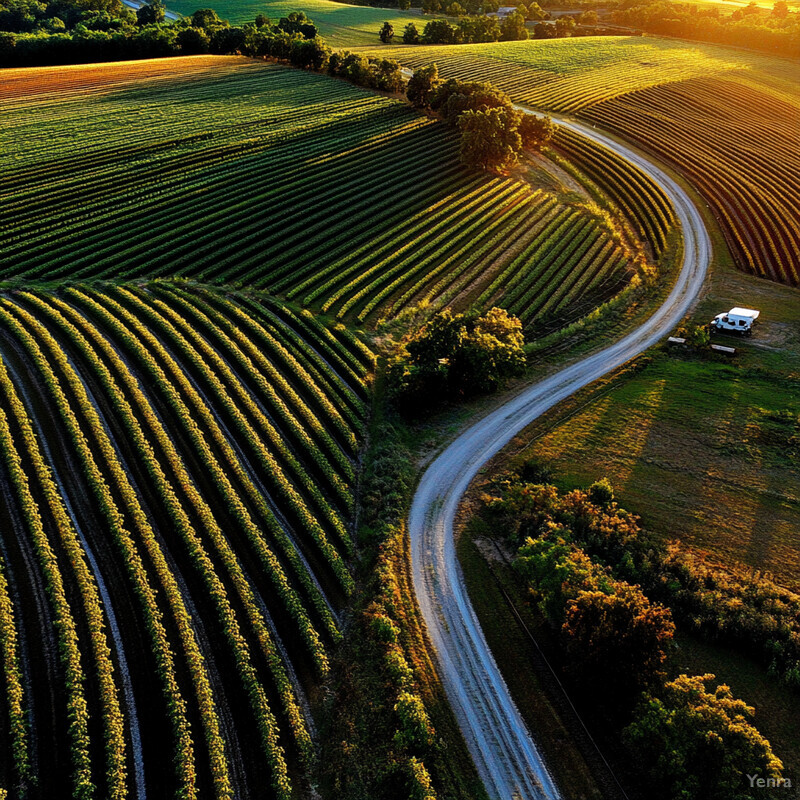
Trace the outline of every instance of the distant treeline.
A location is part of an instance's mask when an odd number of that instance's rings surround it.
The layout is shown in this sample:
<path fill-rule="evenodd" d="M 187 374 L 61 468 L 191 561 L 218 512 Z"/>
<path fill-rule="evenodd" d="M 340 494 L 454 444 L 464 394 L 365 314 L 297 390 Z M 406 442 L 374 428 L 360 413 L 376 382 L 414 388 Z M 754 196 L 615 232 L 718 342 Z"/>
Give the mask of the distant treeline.
<path fill-rule="evenodd" d="M 253 56 L 272 56 L 289 61 L 299 66 L 314 66 L 327 59 L 325 44 L 317 38 L 317 27 L 301 12 L 294 12 L 274 23 L 261 14 L 253 23 L 232 27 L 211 9 L 198 10 L 191 16 L 175 21 L 166 21 L 164 4 L 155 0 L 134 12 L 122 6 L 119 0 L 91 0 L 80 5 L 62 0 L 47 5 L 30 0 L 0 0 L 0 66 L 13 67 L 87 63 L 209 53 L 221 55 L 238 54 Z"/>
<path fill-rule="evenodd" d="M 690 39 L 748 48 L 796 58 L 800 56 L 800 13 L 790 11 L 785 0 L 778 0 L 772 10 L 760 8 L 753 2 L 730 13 L 725 13 L 716 7 L 699 7 L 693 4 L 674 3 L 667 0 L 657 0 L 643 3 L 638 0 L 630 0 L 612 14 L 612 19 L 616 24 L 640 29 L 652 34 Z"/>

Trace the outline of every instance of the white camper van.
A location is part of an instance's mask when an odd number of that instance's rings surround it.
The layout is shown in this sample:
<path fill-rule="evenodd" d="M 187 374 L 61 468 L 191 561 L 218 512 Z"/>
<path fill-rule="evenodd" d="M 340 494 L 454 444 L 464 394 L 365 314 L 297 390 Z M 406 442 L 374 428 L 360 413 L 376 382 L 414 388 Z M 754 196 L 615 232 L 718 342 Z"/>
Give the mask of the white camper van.
<path fill-rule="evenodd" d="M 739 333 L 743 335 L 751 335 L 753 325 L 761 313 L 757 310 L 735 307 L 728 312 L 716 315 L 710 324 L 712 332 L 717 331 L 721 332 L 726 331 Z"/>

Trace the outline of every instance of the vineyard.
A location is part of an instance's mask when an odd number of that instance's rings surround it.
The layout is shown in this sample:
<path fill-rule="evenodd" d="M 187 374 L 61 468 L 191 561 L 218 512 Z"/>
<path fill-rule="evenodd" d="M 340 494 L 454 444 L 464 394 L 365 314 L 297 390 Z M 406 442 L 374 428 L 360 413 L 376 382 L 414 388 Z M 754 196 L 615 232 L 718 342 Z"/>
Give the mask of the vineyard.
<path fill-rule="evenodd" d="M 469 171 L 459 162 L 457 133 L 401 102 L 325 76 L 242 58 L 198 57 L 10 72 L 0 87 L 0 200 L 4 211 L 0 226 L 0 529 L 17 534 L 0 539 L 1 788 L 19 798 L 211 798 L 308 796 L 319 740 L 313 718 L 355 586 L 353 533 L 361 454 L 370 410 L 374 355 L 359 332 L 415 308 L 505 308 L 520 318 L 529 333 L 564 326 L 624 289 L 639 265 L 641 244 L 657 259 L 667 247 L 674 222 L 668 201 L 642 173 L 580 137 L 560 132 L 553 147 L 583 185 L 580 191 L 529 182 L 525 164 L 509 176 Z"/>
<path fill-rule="evenodd" d="M 688 176 L 713 209 L 739 268 L 756 275 L 792 285 L 800 285 L 800 223 L 796 211 L 800 197 L 800 139 L 796 122 L 800 109 L 796 64 L 787 61 L 702 45 L 628 37 L 590 38 L 453 46 L 393 48 L 390 53 L 411 68 L 436 61 L 443 77 L 488 80 L 507 91 L 517 101 L 535 107 L 578 116 L 638 143 Z"/>
<path fill-rule="evenodd" d="M 640 241 L 648 243 L 654 256 L 660 258 L 666 247 L 669 233 L 675 222 L 670 203 L 659 187 L 629 163 L 610 151 L 565 128 L 558 128 L 553 141 L 558 151 L 566 155 L 570 164 L 576 166 L 583 175 L 584 183 L 588 177 L 595 197 L 610 199 L 632 226 Z"/>
<path fill-rule="evenodd" d="M 171 78 L 162 62 L 143 62 L 127 72 L 114 65 L 66 70 L 40 70 L 34 87 L 30 70 L 21 70 L 6 91 L 2 203 L 4 247 L 0 262 L 0 278 L 16 282 L 167 277 L 262 289 L 347 321 L 370 324 L 422 302 L 436 306 L 496 303 L 513 309 L 527 324 L 542 315 L 563 316 L 574 302 L 584 308 L 620 289 L 628 276 L 627 257 L 610 230 L 580 204 L 565 206 L 555 196 L 516 179 L 469 172 L 458 163 L 458 138 L 447 128 L 397 102 L 321 76 L 235 58 L 185 60 L 182 71 Z M 76 141 L 81 142 L 81 158 L 73 156 Z"/>
<path fill-rule="evenodd" d="M 3 525 L 28 534 L 3 540 L 0 588 L 0 634 L 8 701 L 2 715 L 12 740 L 12 763 L 3 763 L 4 785 L 37 786 L 36 797 L 233 797 L 244 787 L 271 786 L 275 797 L 291 797 L 290 773 L 312 757 L 306 691 L 328 668 L 328 649 L 341 638 L 337 615 L 353 585 L 345 560 L 353 547 L 347 522 L 352 511 L 354 471 L 366 410 L 366 385 L 373 356 L 353 335 L 271 301 L 236 301 L 219 294 L 155 286 L 97 290 L 80 285 L 57 293 L 17 292 L 0 299 L 0 430 Z"/>
<path fill-rule="evenodd" d="M 539 108 L 562 112 L 573 112 L 591 104 L 643 88 L 704 76 L 742 67 L 742 58 L 720 48 L 658 39 L 619 36 L 615 37 L 588 37 L 460 45 L 377 48 L 373 53 L 391 56 L 411 69 L 436 62 L 443 77 L 489 81 L 504 90 L 518 102 Z"/>
<path fill-rule="evenodd" d="M 697 78 L 686 82 L 639 91 L 586 109 L 582 115 L 603 127 L 630 136 L 687 174 L 708 201 L 719 221 L 738 267 L 752 274 L 796 286 L 800 285 L 800 219 L 796 210 L 800 207 L 800 133 L 797 122 L 800 111 L 800 94 L 796 84 L 777 76 L 730 73 L 710 78 Z"/>

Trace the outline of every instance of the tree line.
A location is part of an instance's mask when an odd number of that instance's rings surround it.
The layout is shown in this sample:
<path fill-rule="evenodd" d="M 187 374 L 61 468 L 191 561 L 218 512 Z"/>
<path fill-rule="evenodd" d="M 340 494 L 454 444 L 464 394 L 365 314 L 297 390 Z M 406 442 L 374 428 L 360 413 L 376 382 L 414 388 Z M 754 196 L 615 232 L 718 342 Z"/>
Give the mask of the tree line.
<path fill-rule="evenodd" d="M 552 138 L 554 127 L 551 119 L 524 113 L 514 108 L 510 98 L 505 92 L 486 82 L 466 82 L 455 79 L 439 80 L 437 64 L 432 64 L 416 71 L 408 82 L 407 97 L 415 107 L 434 113 L 461 132 L 460 157 L 467 166 L 493 170 L 503 170 L 512 167 L 523 149 L 539 149 Z"/>
<path fill-rule="evenodd" d="M 614 23 L 643 30 L 652 34 L 691 39 L 754 49 L 796 58 L 800 55 L 800 12 L 791 12 L 785 0 L 777 0 L 772 10 L 761 8 L 751 1 L 748 6 L 726 13 L 716 6 L 699 8 L 696 4 L 670 2 L 666 0 L 655 0 L 648 2 L 629 0 L 611 15 Z"/>
<path fill-rule="evenodd" d="M 167 21 L 165 5 L 159 0 L 153 0 L 135 12 L 122 6 L 119 0 L 90 0 L 90 7 L 64 0 L 48 5 L 27 0 L 0 0 L 0 66 L 31 66 L 123 60 L 209 53 L 222 55 L 239 54 L 254 56 L 273 55 L 301 66 L 312 66 L 321 60 L 316 51 L 324 49 L 324 44 L 318 39 L 316 26 L 301 12 L 293 12 L 273 23 L 262 14 L 253 22 L 233 27 L 210 9 L 203 9 L 177 21 Z"/>

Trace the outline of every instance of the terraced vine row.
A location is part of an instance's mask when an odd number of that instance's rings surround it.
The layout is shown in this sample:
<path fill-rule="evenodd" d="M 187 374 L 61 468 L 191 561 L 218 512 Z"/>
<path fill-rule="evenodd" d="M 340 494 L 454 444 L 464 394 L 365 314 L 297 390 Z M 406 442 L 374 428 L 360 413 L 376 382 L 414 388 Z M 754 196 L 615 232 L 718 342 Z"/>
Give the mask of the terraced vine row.
<path fill-rule="evenodd" d="M 796 210 L 800 207 L 800 132 L 796 123 L 800 110 L 800 93 L 795 82 L 770 80 L 744 74 L 695 79 L 678 84 L 642 90 L 584 110 L 583 116 L 609 129 L 633 138 L 686 174 L 712 206 L 739 267 L 751 273 L 795 286 L 800 285 L 800 219 Z"/>
<path fill-rule="evenodd" d="M 0 136 L 8 156 L 0 170 L 4 214 L 0 229 L 5 244 L 0 259 L 0 279 L 29 281 L 112 277 L 124 281 L 154 276 L 181 277 L 208 284 L 241 284 L 261 289 L 348 321 L 370 324 L 417 304 L 466 306 L 484 290 L 485 278 L 506 275 L 513 259 L 516 272 L 535 270 L 535 263 L 514 257 L 534 233 L 553 199 L 518 180 L 468 172 L 458 163 L 458 137 L 446 127 L 396 102 L 321 76 L 230 57 L 212 74 L 207 59 L 191 59 L 180 76 L 138 65 L 130 68 L 84 67 L 59 75 L 48 71 L 40 100 L 23 74 L 13 81 L 25 102 L 11 103 L 1 112 L 14 136 Z M 615 272 L 619 264 L 612 258 L 609 265 L 586 261 L 586 269 Z M 73 153 L 72 141 L 81 140 L 81 155 Z M 523 313 L 531 319 L 538 314 L 536 305 Z M 502 300 L 502 280 L 494 294 Z M 82 94 L 81 74 L 89 90 Z M 576 290 L 568 300 L 582 299 Z M 120 144 L 108 145 L 115 134 Z"/>
<path fill-rule="evenodd" d="M 598 197 L 609 197 L 633 226 L 638 237 L 649 244 L 656 258 L 660 258 L 667 244 L 667 236 L 675 221 L 672 208 L 664 193 L 651 180 L 632 165 L 612 152 L 563 127 L 557 129 L 553 142 L 557 148 L 568 156 L 570 163 L 574 165 L 595 184 Z"/>
<path fill-rule="evenodd" d="M 329 646 L 340 638 L 337 612 L 353 585 L 344 560 L 349 551 L 354 469 L 366 414 L 365 397 L 373 356 L 353 335 L 265 299 L 242 303 L 221 294 L 151 285 L 125 288 L 75 286 L 60 292 L 20 291 L 0 298 L 0 480 L 9 524 L 27 529 L 32 549 L 23 553 L 24 539 L 4 541 L 0 577 L 0 648 L 12 736 L 0 745 L 0 778 L 23 788 L 29 797 L 228 797 L 269 786 L 274 797 L 293 797 L 290 773 L 313 758 L 305 693 L 314 676 L 326 673 Z M 44 604 L 37 614 L 20 613 L 20 598 L 35 592 L 44 586 Z M 48 754 L 47 767 L 31 755 L 47 751 L 51 734 L 63 749 Z M 23 679 L 20 664 L 57 681 Z M 50 619 L 55 623 L 56 649 L 48 649 Z M 13 577 L 15 592 L 9 593 L 6 572 Z"/>

